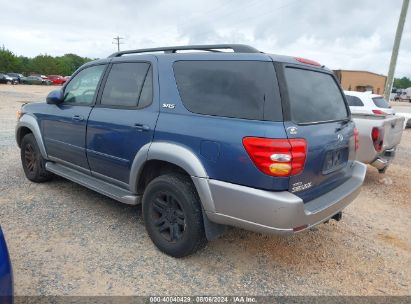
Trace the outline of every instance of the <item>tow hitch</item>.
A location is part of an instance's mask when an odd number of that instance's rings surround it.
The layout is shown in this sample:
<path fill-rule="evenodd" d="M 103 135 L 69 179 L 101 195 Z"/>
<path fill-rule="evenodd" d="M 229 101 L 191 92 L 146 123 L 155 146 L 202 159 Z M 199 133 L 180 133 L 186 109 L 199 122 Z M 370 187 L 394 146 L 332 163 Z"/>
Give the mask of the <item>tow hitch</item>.
<path fill-rule="evenodd" d="M 331 219 L 338 221 L 340 221 L 342 218 L 342 213 L 341 211 L 331 217 Z M 324 224 L 330 223 L 329 222 L 330 219 L 324 222 Z"/>

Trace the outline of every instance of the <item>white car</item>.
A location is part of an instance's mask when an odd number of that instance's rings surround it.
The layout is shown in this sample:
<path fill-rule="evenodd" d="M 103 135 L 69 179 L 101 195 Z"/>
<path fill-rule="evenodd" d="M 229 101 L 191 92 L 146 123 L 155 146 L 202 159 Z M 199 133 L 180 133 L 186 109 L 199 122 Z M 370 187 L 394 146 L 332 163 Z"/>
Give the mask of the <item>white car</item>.
<path fill-rule="evenodd" d="M 383 116 L 395 114 L 395 111 L 391 107 L 387 101 L 380 95 L 373 94 L 368 92 L 344 91 L 349 106 L 352 114 L 357 114 L 379 116 Z"/>

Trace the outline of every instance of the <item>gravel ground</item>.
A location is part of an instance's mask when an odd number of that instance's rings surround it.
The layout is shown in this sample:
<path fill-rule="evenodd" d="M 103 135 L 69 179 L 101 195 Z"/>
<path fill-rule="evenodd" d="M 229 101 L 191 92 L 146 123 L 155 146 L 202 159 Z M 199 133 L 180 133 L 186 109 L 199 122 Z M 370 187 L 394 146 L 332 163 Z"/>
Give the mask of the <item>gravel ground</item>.
<path fill-rule="evenodd" d="M 385 175 L 379 175 L 375 169 L 370 167 L 360 196 L 346 209 L 342 221 L 321 225 L 310 231 L 288 237 L 268 236 L 232 228 L 220 239 L 209 243 L 207 247 L 195 255 L 184 259 L 175 259 L 158 252 L 145 232 L 140 208 L 124 205 L 61 178 L 42 184 L 31 183 L 25 178 L 20 164 L 19 151 L 14 142 L 15 112 L 22 102 L 43 100 L 52 87 L 0 85 L 0 222 L 6 236 L 14 269 L 15 293 L 19 295 L 188 295 L 196 294 L 221 295 L 241 294 L 246 295 L 411 295 L 411 178 L 410 158 L 411 154 L 411 128 L 405 131 L 397 157 Z"/>

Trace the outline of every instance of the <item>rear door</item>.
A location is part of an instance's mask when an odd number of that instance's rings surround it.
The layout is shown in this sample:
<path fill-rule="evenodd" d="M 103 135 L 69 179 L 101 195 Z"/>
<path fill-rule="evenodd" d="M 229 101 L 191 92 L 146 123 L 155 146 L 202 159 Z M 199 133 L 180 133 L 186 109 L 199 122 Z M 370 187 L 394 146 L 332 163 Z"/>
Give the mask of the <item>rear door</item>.
<path fill-rule="evenodd" d="M 289 190 L 304 199 L 304 201 L 308 201 L 327 192 L 341 184 L 351 176 L 351 168 L 352 160 L 355 159 L 353 134 L 354 124 L 350 119 L 350 114 L 342 92 L 333 75 L 322 69 L 311 69 L 297 65 L 278 66 L 280 82 L 283 99 L 283 107 L 285 114 L 284 124 L 288 138 L 302 138 L 306 140 L 307 146 L 307 155 L 304 170 L 301 174 L 290 177 L 289 184 Z"/>
<path fill-rule="evenodd" d="M 346 93 L 345 96 L 348 104 L 350 108 L 352 115 L 357 114 L 372 115 L 372 111 L 364 105 L 363 101 L 358 97 L 356 96 L 350 95 Z"/>
<path fill-rule="evenodd" d="M 158 94 L 153 89 L 156 83 L 154 73 L 153 61 L 127 62 L 121 62 L 113 63 L 109 72 L 98 101 L 90 115 L 87 128 L 87 155 L 92 174 L 100 178 L 115 182 L 121 186 L 127 187 L 132 163 L 135 156 L 139 149 L 152 140 L 158 115 L 158 103 L 153 103 Z"/>

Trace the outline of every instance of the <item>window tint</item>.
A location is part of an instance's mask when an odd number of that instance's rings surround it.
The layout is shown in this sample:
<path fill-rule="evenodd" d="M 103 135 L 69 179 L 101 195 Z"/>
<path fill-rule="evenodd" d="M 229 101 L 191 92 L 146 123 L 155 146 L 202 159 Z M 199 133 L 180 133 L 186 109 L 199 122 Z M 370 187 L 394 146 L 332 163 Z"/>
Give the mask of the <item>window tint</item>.
<path fill-rule="evenodd" d="M 304 123 L 341 120 L 346 119 L 348 115 L 347 109 L 342 94 L 332 76 L 328 74 L 324 73 L 300 69 L 294 68 L 286 68 L 285 75 L 289 96 L 290 108 L 290 112 L 292 120 L 297 123 Z"/>
<path fill-rule="evenodd" d="M 373 100 L 373 101 L 376 106 L 380 108 L 390 108 L 389 103 L 382 97 L 376 97 L 371 99 Z"/>
<path fill-rule="evenodd" d="M 139 108 L 143 108 L 151 104 L 152 103 L 153 95 L 153 83 L 152 68 L 150 65 L 150 68 L 147 74 L 141 93 L 138 105 Z"/>
<path fill-rule="evenodd" d="M 119 63 L 113 65 L 109 73 L 101 99 L 101 104 L 106 105 L 130 107 L 137 107 L 138 101 L 143 88 L 144 82 L 150 65 L 147 63 Z"/>
<path fill-rule="evenodd" d="M 360 98 L 356 97 L 357 96 L 346 95 L 346 99 L 348 103 L 349 106 L 364 106 L 364 105 Z"/>
<path fill-rule="evenodd" d="M 75 104 L 85 104 L 87 105 L 92 103 L 99 81 L 105 68 L 105 65 L 99 65 L 86 68 L 81 71 L 76 75 L 71 80 L 66 87 L 64 91 L 64 103 Z"/>
<path fill-rule="evenodd" d="M 178 88 L 183 104 L 189 111 L 201 114 L 260 120 L 264 118 L 264 102 L 273 102 L 275 73 L 273 64 L 268 62 L 248 61 L 179 61 L 174 64 L 174 72 Z M 279 108 L 277 118 L 281 113 L 281 108 Z"/>

